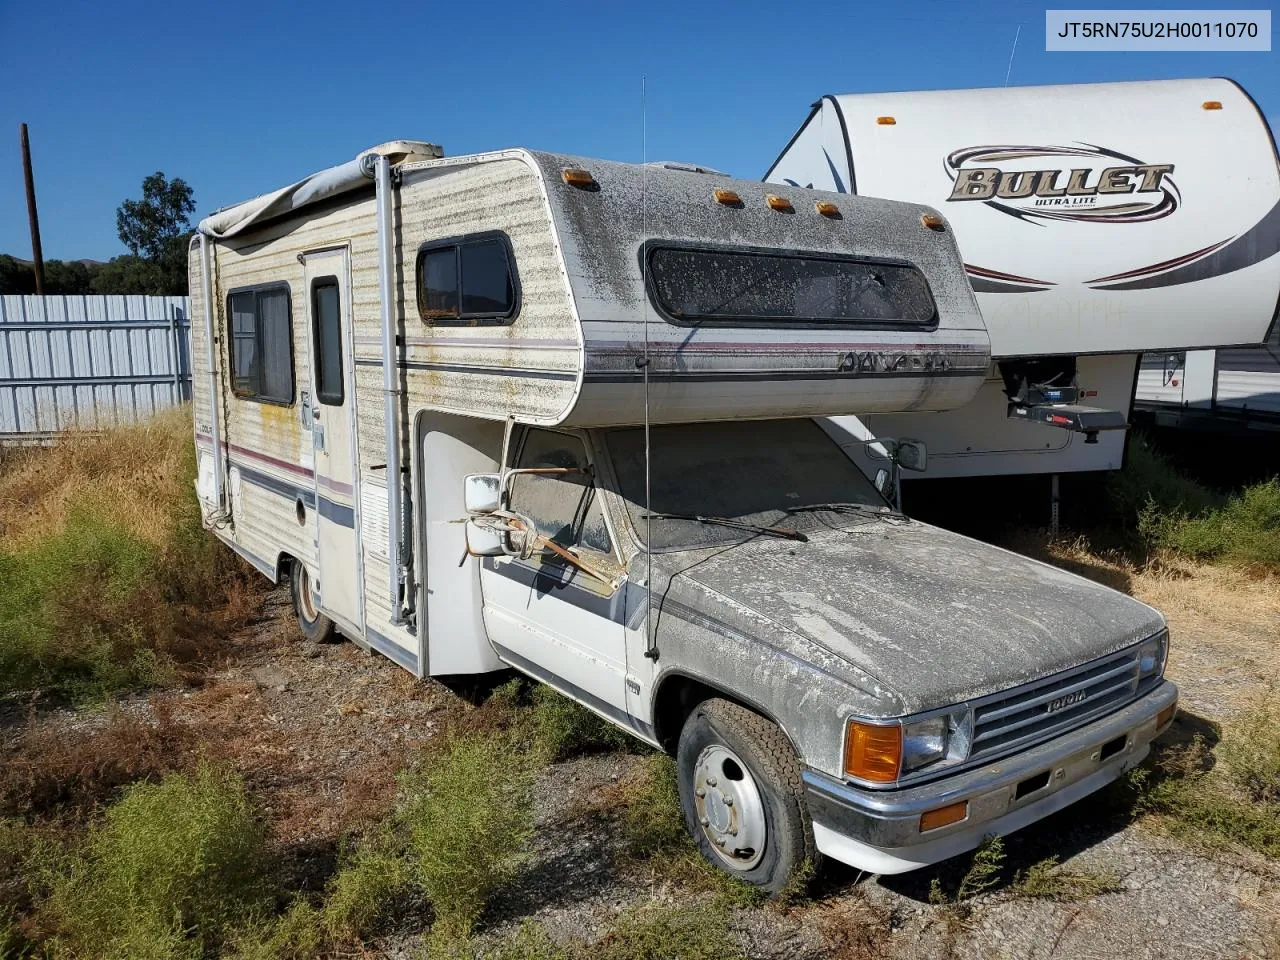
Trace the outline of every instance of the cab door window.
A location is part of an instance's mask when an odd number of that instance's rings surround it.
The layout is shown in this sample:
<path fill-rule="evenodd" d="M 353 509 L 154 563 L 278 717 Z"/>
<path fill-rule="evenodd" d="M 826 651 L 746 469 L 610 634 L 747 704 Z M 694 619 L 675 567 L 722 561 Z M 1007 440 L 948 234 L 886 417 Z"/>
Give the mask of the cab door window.
<path fill-rule="evenodd" d="M 590 469 L 584 442 L 578 437 L 549 430 L 531 429 L 526 433 L 516 467 L 521 468 L 553 467 L 574 468 L 578 471 L 559 474 L 519 474 L 511 480 L 510 509 L 532 519 L 541 535 L 563 547 L 574 547 L 612 555 L 612 545 Z"/>

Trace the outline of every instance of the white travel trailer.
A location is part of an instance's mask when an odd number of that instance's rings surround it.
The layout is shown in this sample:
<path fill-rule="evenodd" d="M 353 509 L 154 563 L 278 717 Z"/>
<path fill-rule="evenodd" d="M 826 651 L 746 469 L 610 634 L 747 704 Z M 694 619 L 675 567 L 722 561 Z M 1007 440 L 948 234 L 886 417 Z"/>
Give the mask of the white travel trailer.
<path fill-rule="evenodd" d="M 1246 435 L 1272 436 L 1280 427 L 1280 324 L 1275 324 L 1267 341 L 1261 347 L 1168 352 L 1143 355 L 1134 405 L 1135 414 L 1145 417 L 1158 426 Z"/>
<path fill-rule="evenodd" d="M 1168 633 L 1157 611 L 1081 578 L 901 516 L 866 477 L 813 417 L 950 409 L 970 403 L 990 364 L 989 339 L 947 222 L 931 207 L 794 188 L 783 190 L 688 169 L 630 165 L 519 150 L 445 159 L 428 143 L 396 142 L 203 220 L 190 252 L 198 493 L 209 529 L 273 580 L 289 579 L 302 632 L 320 640 L 336 631 L 423 676 L 521 669 L 675 757 L 685 818 L 710 861 L 767 890 L 781 890 L 817 852 L 881 873 L 909 870 L 975 847 L 986 833 L 1016 830 L 1098 788 L 1138 762 L 1174 715 L 1177 691 L 1163 676 Z M 899 464 L 924 465 L 924 447 L 905 442 L 892 447 Z"/>
<path fill-rule="evenodd" d="M 1077 85 L 823 96 L 765 176 L 766 181 L 935 204 L 951 221 L 992 340 L 993 367 L 972 405 L 934 416 L 887 415 L 842 422 L 858 440 L 870 433 L 917 436 L 929 443 L 929 478 L 1119 469 L 1140 354 L 1260 344 L 1280 309 L 1280 184 L 1275 145 L 1265 120 L 1248 94 L 1230 79 L 1206 79 Z"/>

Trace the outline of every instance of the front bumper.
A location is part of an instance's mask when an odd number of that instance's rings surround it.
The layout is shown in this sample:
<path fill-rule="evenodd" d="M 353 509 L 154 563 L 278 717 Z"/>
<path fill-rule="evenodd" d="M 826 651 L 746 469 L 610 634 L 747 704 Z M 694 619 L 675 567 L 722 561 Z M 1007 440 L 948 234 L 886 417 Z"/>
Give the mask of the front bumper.
<path fill-rule="evenodd" d="M 900 873 L 935 863 L 976 847 L 990 834 L 1008 834 L 1050 814 L 1102 787 L 1144 760 L 1151 742 L 1170 722 L 1158 727 L 1159 714 L 1177 702 L 1177 687 L 1165 680 L 1148 694 L 1111 714 L 1040 745 L 962 774 L 901 790 L 865 791 L 810 769 L 803 774 L 816 845 L 823 854 L 862 870 L 881 874 Z M 961 801 L 967 802 L 966 816 L 958 822 L 921 833 L 920 814 Z"/>

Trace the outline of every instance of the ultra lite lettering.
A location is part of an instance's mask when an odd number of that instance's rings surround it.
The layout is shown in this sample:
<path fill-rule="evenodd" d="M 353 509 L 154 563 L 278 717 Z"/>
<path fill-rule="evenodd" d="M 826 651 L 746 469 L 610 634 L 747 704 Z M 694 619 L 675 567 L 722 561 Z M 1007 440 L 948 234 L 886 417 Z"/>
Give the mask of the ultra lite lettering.
<path fill-rule="evenodd" d="M 1163 178 L 1174 171 L 1174 164 L 1139 164 L 1104 168 L 1095 181 L 1090 182 L 1091 169 L 1014 171 L 1005 171 L 995 167 L 975 167 L 958 170 L 950 201 L 1006 199 L 1076 197 L 1153 192 L 1160 190 Z"/>

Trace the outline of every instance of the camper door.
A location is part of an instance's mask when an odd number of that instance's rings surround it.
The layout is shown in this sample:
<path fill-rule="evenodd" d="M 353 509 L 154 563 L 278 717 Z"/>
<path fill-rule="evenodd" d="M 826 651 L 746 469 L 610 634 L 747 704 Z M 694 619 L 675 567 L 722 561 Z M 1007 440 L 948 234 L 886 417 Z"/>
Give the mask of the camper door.
<path fill-rule="evenodd" d="M 354 491 L 355 471 L 354 386 L 352 368 L 348 250 L 340 249 L 305 254 L 304 276 L 308 307 L 310 356 L 310 415 L 314 449 L 320 606 L 325 613 L 356 636 L 362 635 L 363 613 L 359 587 L 358 500 Z"/>

